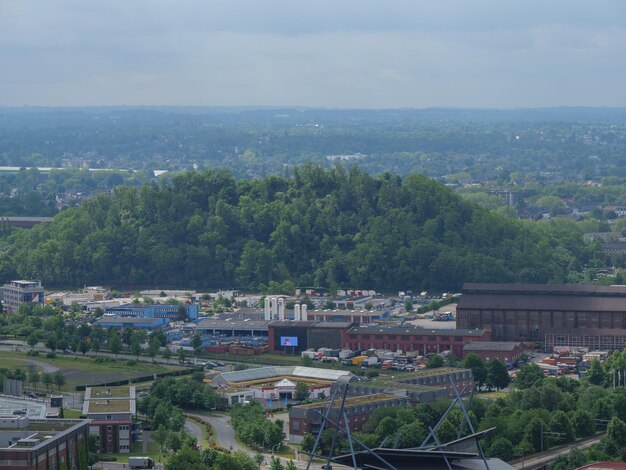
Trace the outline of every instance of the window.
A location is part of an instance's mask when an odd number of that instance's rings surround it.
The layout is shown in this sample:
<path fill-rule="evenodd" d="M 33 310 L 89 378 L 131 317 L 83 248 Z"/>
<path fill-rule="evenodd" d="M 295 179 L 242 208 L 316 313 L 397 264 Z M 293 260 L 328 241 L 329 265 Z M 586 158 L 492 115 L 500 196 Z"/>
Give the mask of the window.
<path fill-rule="evenodd" d="M 396 339 L 396 335 L 389 335 L 388 338 L 390 340 L 394 340 Z"/>
<path fill-rule="evenodd" d="M 300 430 L 300 423 L 301 422 L 293 420 L 295 421 L 292 421 L 292 430 L 296 431 Z"/>
<path fill-rule="evenodd" d="M 110 431 L 112 430 L 112 426 L 107 426 L 107 431 L 111 432 Z"/>
<path fill-rule="evenodd" d="M 428 336 L 428 340 L 431 341 L 436 341 L 436 337 L 434 336 Z"/>
<path fill-rule="evenodd" d="M 415 338 L 416 341 L 420 341 L 422 340 L 422 336 L 420 335 L 416 335 Z"/>
<path fill-rule="evenodd" d="M 370 335 L 368 334 L 363 334 L 362 336 L 361 334 L 361 339 L 370 339 Z"/>
<path fill-rule="evenodd" d="M 381 340 L 382 338 L 383 340 L 383 335 L 375 335 L 375 339 Z"/>
<path fill-rule="evenodd" d="M 441 341 L 449 341 L 449 336 L 441 336 L 440 339 L 441 337 Z"/>
<path fill-rule="evenodd" d="M 112 440 L 112 435 L 110 435 L 106 436 L 108 437 L 108 441 L 111 442 Z"/>
<path fill-rule="evenodd" d="M 453 339 L 458 342 L 462 342 L 463 341 L 463 337 L 461 336 L 457 336 Z"/>
<path fill-rule="evenodd" d="M 406 341 L 410 340 L 409 339 L 409 336 L 407 335 L 402 335 L 401 338 L 401 340 Z"/>

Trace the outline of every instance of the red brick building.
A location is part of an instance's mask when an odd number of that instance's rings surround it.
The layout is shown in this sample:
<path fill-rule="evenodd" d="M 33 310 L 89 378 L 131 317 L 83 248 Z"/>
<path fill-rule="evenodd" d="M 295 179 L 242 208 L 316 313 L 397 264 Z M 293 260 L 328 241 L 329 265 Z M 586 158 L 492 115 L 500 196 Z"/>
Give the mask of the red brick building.
<path fill-rule="evenodd" d="M 481 357 L 485 362 L 489 362 L 490 360 L 497 359 L 504 363 L 515 363 L 524 352 L 525 348 L 523 343 L 515 342 L 473 342 L 465 345 L 463 349 L 463 357 L 464 357 L 471 353 L 474 353 Z"/>
<path fill-rule="evenodd" d="M 475 341 L 491 341 L 490 331 L 474 329 L 430 329 L 411 326 L 392 326 L 369 325 L 351 328 L 347 333 L 349 350 L 360 351 L 368 349 L 384 349 L 394 351 L 400 350 L 405 352 L 414 351 L 421 355 L 436 354 L 449 350 L 454 356 L 462 357 L 464 345 Z"/>
<path fill-rule="evenodd" d="M 624 348 L 626 340 L 626 286 L 563 285 L 465 284 L 461 298 L 457 306 L 457 328 L 482 328 L 491 330 L 493 341 L 516 341 L 531 344 L 537 343 L 543 344 L 548 351 L 556 346 L 577 347 L 586 347 L 592 349 L 612 350 Z"/>

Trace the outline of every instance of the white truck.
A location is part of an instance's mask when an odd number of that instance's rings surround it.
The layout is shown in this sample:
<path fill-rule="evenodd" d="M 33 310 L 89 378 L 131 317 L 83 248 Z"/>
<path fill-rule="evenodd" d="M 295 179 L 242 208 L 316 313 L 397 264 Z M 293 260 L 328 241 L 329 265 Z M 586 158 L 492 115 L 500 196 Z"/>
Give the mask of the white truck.
<path fill-rule="evenodd" d="M 154 468 L 154 462 L 152 458 L 148 457 L 129 457 L 128 461 L 128 465 L 129 469 L 150 469 Z"/>

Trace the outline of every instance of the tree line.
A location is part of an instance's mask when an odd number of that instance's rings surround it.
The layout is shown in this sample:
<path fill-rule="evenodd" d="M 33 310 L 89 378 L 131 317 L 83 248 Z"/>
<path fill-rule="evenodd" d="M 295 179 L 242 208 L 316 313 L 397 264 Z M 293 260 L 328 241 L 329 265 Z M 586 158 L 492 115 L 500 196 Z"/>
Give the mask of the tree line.
<path fill-rule="evenodd" d="M 225 287 L 262 288 L 272 283 L 290 281 L 302 286 L 337 286 L 356 285 L 378 290 L 423 289 L 457 290 L 465 282 L 564 282 L 593 258 L 598 247 L 584 245 L 581 233 L 562 223 L 538 224 L 507 219 L 464 201 L 448 188 L 415 173 L 404 178 L 388 174 L 372 177 L 355 168 L 349 170 L 339 167 L 327 170 L 312 164 L 296 169 L 292 178 L 274 177 L 237 182 L 228 171 L 191 172 L 174 177 L 170 183 L 115 188 L 111 194 L 101 194 L 87 200 L 82 206 L 59 213 L 52 223 L 14 232 L 6 240 L 7 250 L 0 255 L 0 275 L 4 277 L 38 278 L 51 285 L 79 285 L 86 283 L 184 285 L 196 287 Z"/>

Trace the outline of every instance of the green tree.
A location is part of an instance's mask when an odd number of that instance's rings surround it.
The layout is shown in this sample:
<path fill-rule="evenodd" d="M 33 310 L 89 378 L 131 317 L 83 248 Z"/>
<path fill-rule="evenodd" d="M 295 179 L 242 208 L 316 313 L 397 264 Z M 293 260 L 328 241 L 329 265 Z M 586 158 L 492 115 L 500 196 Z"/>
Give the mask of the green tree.
<path fill-rule="evenodd" d="M 558 410 L 553 412 L 550 418 L 549 428 L 552 433 L 559 433 L 559 435 L 550 437 L 550 442 L 560 445 L 574 441 L 574 432 L 570 421 L 566 414 L 562 410 Z"/>
<path fill-rule="evenodd" d="M 34 331 L 32 331 L 29 335 L 27 339 L 27 342 L 31 348 L 32 351 L 38 342 L 38 337 L 36 332 Z"/>
<path fill-rule="evenodd" d="M 183 364 L 185 362 L 186 358 L 186 354 L 184 350 L 185 349 L 179 348 L 177 352 L 178 360 L 180 364 Z"/>
<path fill-rule="evenodd" d="M 191 469 L 198 470 L 211 470 L 207 465 L 202 462 L 202 458 L 200 452 L 186 445 L 185 445 L 170 456 L 167 462 L 166 470 L 187 470 Z M 239 470 L 234 467 L 231 467 L 235 470 Z M 216 469 L 221 467 L 213 467 Z M 222 468 L 228 468 L 227 466 Z"/>
<path fill-rule="evenodd" d="M 60 391 L 63 386 L 65 385 L 66 381 L 65 377 L 61 371 L 57 370 L 53 375 L 53 380 L 59 391 Z"/>
<path fill-rule="evenodd" d="M 487 378 L 486 382 L 489 387 L 494 387 L 497 389 L 506 388 L 510 382 L 510 378 L 506 366 L 502 362 L 497 359 L 492 359 L 487 366 Z"/>
<path fill-rule="evenodd" d="M 139 338 L 135 336 L 132 337 L 130 347 L 131 353 L 136 356 L 137 360 L 141 354 L 142 348 L 141 349 L 141 344 Z"/>
<path fill-rule="evenodd" d="M 272 456 L 270 463 L 270 470 L 285 470 L 285 468 L 280 459 Z"/>
<path fill-rule="evenodd" d="M 444 359 L 439 355 L 433 355 L 428 361 L 426 365 L 427 368 L 436 368 L 443 367 L 444 365 Z"/>
<path fill-rule="evenodd" d="M 171 350 L 166 345 L 163 350 L 161 355 L 163 359 L 165 359 L 168 363 L 172 355 Z"/>
<path fill-rule="evenodd" d="M 48 391 L 50 386 L 54 383 L 54 379 L 52 375 L 52 374 L 43 372 L 45 373 L 42 374 L 42 381 L 46 388 L 46 391 Z"/>
<path fill-rule="evenodd" d="M 168 432 L 164 424 L 160 424 L 157 429 L 153 432 L 152 437 L 153 440 L 159 444 L 160 451 L 162 452 L 165 443 L 168 435 Z"/>
<path fill-rule="evenodd" d="M 478 354 L 474 353 L 470 353 L 464 358 L 463 363 L 464 367 L 472 370 L 472 374 L 474 379 L 476 383 L 479 387 L 483 385 L 486 381 L 487 377 L 487 370 L 483 360 Z"/>
<path fill-rule="evenodd" d="M 303 401 L 309 398 L 310 394 L 310 392 L 306 382 L 297 382 L 294 395 L 296 400 L 301 401 Z"/>
<path fill-rule="evenodd" d="M 194 334 L 191 340 L 191 346 L 193 349 L 196 356 L 200 353 L 203 344 L 202 339 L 199 334 Z"/>
<path fill-rule="evenodd" d="M 516 387 L 520 389 L 524 389 L 529 388 L 538 383 L 544 381 L 544 375 L 542 369 L 538 365 L 533 363 L 525 365 L 517 372 L 517 376 L 515 382 Z"/>
<path fill-rule="evenodd" d="M 487 453 L 491 457 L 498 458 L 504 460 L 511 460 L 514 455 L 514 450 L 513 445 L 509 439 L 503 437 L 499 437 L 493 441 Z"/>
<path fill-rule="evenodd" d="M 580 438 L 592 435 L 595 433 L 595 424 L 592 416 L 588 411 L 579 409 L 575 411 L 572 417 L 572 425 L 575 436 Z"/>
<path fill-rule="evenodd" d="M 311 434 L 309 433 L 305 433 L 302 440 L 301 444 L 301 448 L 303 452 L 312 452 L 315 441 L 315 437 Z"/>
<path fill-rule="evenodd" d="M 79 349 L 80 351 L 83 356 L 90 350 L 90 347 L 86 340 L 82 340 L 79 345 Z"/>
<path fill-rule="evenodd" d="M 607 437 L 613 441 L 618 448 L 623 448 L 626 444 L 626 423 L 618 418 L 617 417 L 613 417 L 608 424 L 607 429 Z"/>
<path fill-rule="evenodd" d="M 122 348 L 122 342 L 118 332 L 114 329 L 110 329 L 109 331 L 107 344 L 108 343 L 109 350 L 115 355 L 116 359 Z"/>
<path fill-rule="evenodd" d="M 542 441 L 543 435 L 542 431 L 544 426 L 542 422 L 539 418 L 535 417 L 527 424 L 524 430 L 524 440 L 531 444 L 535 452 L 539 452 L 543 449 L 543 445 Z"/>
<path fill-rule="evenodd" d="M 399 427 L 398 431 L 400 435 L 398 446 L 400 448 L 411 448 L 420 446 L 426 437 L 425 428 L 424 424 L 420 420 L 415 420 Z"/>
<path fill-rule="evenodd" d="M 596 358 L 592 363 L 587 373 L 587 377 L 590 383 L 596 385 L 602 385 L 605 380 L 605 373 L 603 368 L 600 362 Z"/>

